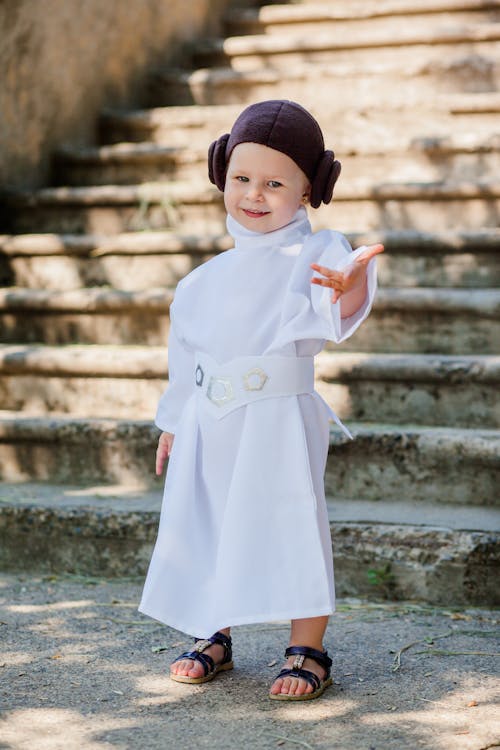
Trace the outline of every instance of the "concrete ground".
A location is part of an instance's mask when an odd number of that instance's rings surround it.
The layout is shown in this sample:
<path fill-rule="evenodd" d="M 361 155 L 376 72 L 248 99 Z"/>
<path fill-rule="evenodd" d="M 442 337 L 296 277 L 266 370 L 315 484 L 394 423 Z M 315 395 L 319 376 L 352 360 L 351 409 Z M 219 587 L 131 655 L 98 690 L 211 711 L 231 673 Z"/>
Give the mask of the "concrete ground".
<path fill-rule="evenodd" d="M 379 604 L 343 599 L 329 627 L 326 644 L 334 659 L 335 684 L 317 701 L 298 703 L 270 702 L 267 689 L 279 668 L 287 637 L 287 623 L 243 626 L 234 630 L 235 669 L 200 687 L 172 683 L 167 676 L 169 661 L 191 644 L 186 637 L 137 613 L 141 584 L 139 580 L 0 575 L 0 698 L 1 702 L 0 743 L 1 750 L 96 750 L 107 747 L 154 750 L 198 748 L 260 750 L 304 748 L 319 750 L 483 750 L 500 746 L 499 682 L 498 612 L 482 610 L 456 611 L 407 603 Z"/>

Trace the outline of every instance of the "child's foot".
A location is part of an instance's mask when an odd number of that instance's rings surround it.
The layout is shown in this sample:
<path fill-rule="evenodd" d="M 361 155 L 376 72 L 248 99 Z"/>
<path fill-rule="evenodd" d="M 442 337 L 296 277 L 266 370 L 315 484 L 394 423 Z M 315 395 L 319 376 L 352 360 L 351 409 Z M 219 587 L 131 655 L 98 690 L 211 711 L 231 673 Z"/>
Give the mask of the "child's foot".
<path fill-rule="evenodd" d="M 319 697 L 327 686 L 333 683 L 330 674 L 331 661 L 327 653 L 306 647 L 290 647 L 285 654 L 288 658 L 284 665 L 282 670 L 273 683 L 270 690 L 270 697 L 284 700 L 296 700 Z"/>
<path fill-rule="evenodd" d="M 231 638 L 220 632 L 216 632 L 210 639 L 196 641 L 194 649 L 181 655 L 170 665 L 170 675 L 173 680 L 190 683 L 201 683 L 211 680 L 220 671 L 233 669 L 231 642 Z"/>
<path fill-rule="evenodd" d="M 201 662 L 187 658 L 180 661 L 176 661 L 171 664 L 170 669 L 171 674 L 195 678 L 204 676 L 204 667 Z M 216 665 L 222 662 L 224 658 L 224 649 L 221 645 L 214 644 L 205 650 L 203 653 L 211 657 Z"/>

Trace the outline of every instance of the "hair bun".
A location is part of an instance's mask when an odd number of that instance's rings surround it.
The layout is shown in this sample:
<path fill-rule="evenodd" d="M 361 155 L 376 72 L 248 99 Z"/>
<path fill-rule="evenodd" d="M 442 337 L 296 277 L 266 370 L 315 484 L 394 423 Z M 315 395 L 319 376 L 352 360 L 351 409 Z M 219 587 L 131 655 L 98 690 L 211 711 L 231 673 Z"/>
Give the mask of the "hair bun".
<path fill-rule="evenodd" d="M 313 208 L 318 208 L 323 201 L 327 205 L 332 200 L 333 189 L 341 170 L 341 165 L 339 161 L 335 159 L 334 152 L 330 150 L 325 150 L 316 170 L 316 173 L 311 187 L 310 204 Z"/>
<path fill-rule="evenodd" d="M 225 133 L 210 145 L 208 153 L 208 175 L 211 182 L 216 185 L 219 190 L 223 191 L 225 183 L 226 163 L 226 148 L 230 135 Z"/>

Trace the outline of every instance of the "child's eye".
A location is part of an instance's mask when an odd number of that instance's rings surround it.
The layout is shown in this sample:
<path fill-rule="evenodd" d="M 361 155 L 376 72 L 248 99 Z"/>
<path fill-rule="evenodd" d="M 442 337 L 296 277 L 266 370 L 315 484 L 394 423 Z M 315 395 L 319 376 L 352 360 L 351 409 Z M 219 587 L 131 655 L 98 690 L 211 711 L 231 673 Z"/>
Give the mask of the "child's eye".
<path fill-rule="evenodd" d="M 241 175 L 237 175 L 236 178 L 237 181 L 243 182 L 247 182 L 249 181 L 248 177 Z"/>
<path fill-rule="evenodd" d="M 282 186 L 282 182 L 281 184 L 280 182 L 275 180 L 271 180 L 268 184 L 271 188 L 278 188 Z"/>

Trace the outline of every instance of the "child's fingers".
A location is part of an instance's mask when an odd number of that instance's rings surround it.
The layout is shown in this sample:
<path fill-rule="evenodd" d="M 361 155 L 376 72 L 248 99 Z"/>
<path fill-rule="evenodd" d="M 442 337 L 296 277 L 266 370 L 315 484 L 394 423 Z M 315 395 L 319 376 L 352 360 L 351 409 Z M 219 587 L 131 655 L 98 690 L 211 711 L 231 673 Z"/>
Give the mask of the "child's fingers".
<path fill-rule="evenodd" d="M 173 441 L 173 436 L 169 433 L 162 433 L 159 439 L 156 455 L 156 464 L 155 469 L 158 476 L 162 474 L 164 465 L 171 452 Z"/>
<path fill-rule="evenodd" d="M 384 245 L 379 243 L 368 247 L 364 252 L 360 254 L 356 260 L 356 263 L 365 263 L 372 259 L 375 256 L 383 252 L 384 252 Z"/>
<path fill-rule="evenodd" d="M 159 446 L 156 453 L 156 475 L 159 476 L 162 474 L 164 464 L 168 455 L 168 453 L 165 448 L 161 448 Z"/>
<path fill-rule="evenodd" d="M 334 270 L 327 267 L 316 264 L 311 264 L 310 266 L 311 268 L 327 278 L 332 279 L 342 277 L 342 273 Z"/>
<path fill-rule="evenodd" d="M 342 291 L 344 290 L 344 279 L 339 280 L 335 279 L 321 279 L 317 277 L 313 277 L 311 280 L 311 283 L 319 285 L 325 287 Z"/>

